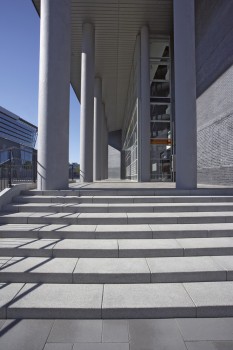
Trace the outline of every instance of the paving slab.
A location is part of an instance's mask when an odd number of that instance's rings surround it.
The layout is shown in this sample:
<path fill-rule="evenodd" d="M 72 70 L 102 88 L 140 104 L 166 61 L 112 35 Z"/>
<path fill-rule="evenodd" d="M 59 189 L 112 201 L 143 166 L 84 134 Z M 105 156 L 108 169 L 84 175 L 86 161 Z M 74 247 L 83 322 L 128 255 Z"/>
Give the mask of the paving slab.
<path fill-rule="evenodd" d="M 130 349 L 137 350 L 145 349 L 148 350 L 160 349 L 173 350 L 186 350 L 186 348 L 181 335 L 178 327 L 175 320 L 170 320 L 166 319 L 162 320 L 150 320 L 147 319 L 143 320 L 129 320 L 130 345 Z"/>
<path fill-rule="evenodd" d="M 129 342 L 129 329 L 128 320 L 103 320 L 102 342 L 111 343 L 115 343 L 119 342 L 121 343 L 125 343 Z"/>
<path fill-rule="evenodd" d="M 177 239 L 178 244 L 182 247 L 184 248 L 184 254 L 185 256 L 196 255 L 228 255 L 233 254 L 233 238 L 231 237 L 220 237 L 218 238 L 191 238 Z"/>
<path fill-rule="evenodd" d="M 37 319 L 42 318 L 57 318 L 61 319 L 70 318 L 101 318 L 101 305 L 102 301 L 103 285 L 99 284 L 99 285 L 84 284 L 80 285 L 76 284 L 33 284 L 29 283 L 25 285 L 17 296 L 7 309 L 7 318 L 33 318 Z"/>
<path fill-rule="evenodd" d="M 128 220 L 128 224 L 173 224 L 177 223 L 178 219 L 178 215 L 174 213 L 127 213 Z"/>
<path fill-rule="evenodd" d="M 20 257 L 16 260 L 10 264 L 0 270 L 0 281 L 5 282 L 13 282 L 50 283 L 72 283 L 72 274 L 77 263 L 78 259 L 76 258 L 50 258 L 28 257 L 26 258 Z"/>
<path fill-rule="evenodd" d="M 81 257 L 74 271 L 73 278 L 75 283 L 150 283 L 150 271 L 147 264 L 145 259 L 111 258 L 113 259 L 105 258 L 100 258 L 94 259 L 90 258 L 86 259 Z"/>
<path fill-rule="evenodd" d="M 197 308 L 197 317 L 233 317 L 233 282 L 223 282 L 208 282 L 188 283 L 184 283 L 184 286 L 187 291 L 195 304 Z"/>
<path fill-rule="evenodd" d="M 95 342 L 101 342 L 102 332 L 102 320 L 72 320 L 66 319 L 68 320 L 55 320 L 51 331 L 48 338 L 47 342 L 54 343 L 69 343 L 86 342 L 90 343 Z"/>
<path fill-rule="evenodd" d="M 59 240 L 49 239 L 36 239 L 16 238 L 1 238 L 0 241 L 0 254 L 2 255 L 15 256 L 34 256 L 47 257 L 52 256 L 52 249 L 54 246 L 58 241 Z"/>
<path fill-rule="evenodd" d="M 6 320 L 4 325 L 0 331 L 1 336 L 0 339 L 0 348 L 6 350 L 41 350 L 43 349 L 52 326 L 54 321 L 52 320 Z"/>
<path fill-rule="evenodd" d="M 131 239 L 152 238 L 152 231 L 149 225 L 144 224 L 140 225 L 127 225 L 121 224 L 123 225 L 97 225 L 95 234 L 97 239 L 98 238 L 107 239 L 113 238 L 112 239 L 116 238 Z"/>
<path fill-rule="evenodd" d="M 205 341 L 218 340 L 222 341 L 225 340 L 233 340 L 233 318 L 198 318 L 196 319 L 178 319 L 176 320 L 183 338 L 186 341 L 200 341 L 207 340 Z"/>
<path fill-rule="evenodd" d="M 66 238 L 69 239 L 94 239 L 95 235 L 96 225 L 58 225 L 52 224 L 54 225 L 47 225 L 42 228 L 39 232 L 39 237 L 42 238 L 54 238 L 58 237 L 60 239 Z"/>
<path fill-rule="evenodd" d="M 46 224 L 64 224 L 62 225 L 68 224 L 66 225 L 73 224 L 77 224 L 78 222 L 78 216 L 81 214 L 77 213 L 73 214 L 69 213 L 47 213 L 41 212 L 43 213 L 31 213 L 31 215 L 28 215 L 28 223 L 35 224 L 35 223 Z M 27 214 L 25 213 L 18 213 L 21 214 Z"/>
<path fill-rule="evenodd" d="M 0 256 L 0 271 L 3 267 L 4 266 L 8 263 L 7 262 L 12 258 L 8 256 L 9 257 Z"/>
<path fill-rule="evenodd" d="M 227 272 L 227 280 L 233 280 L 233 256 L 215 256 L 211 258 L 218 264 L 224 268 Z"/>
<path fill-rule="evenodd" d="M 209 257 L 171 257 L 167 258 L 163 257 L 164 258 L 148 258 L 146 259 L 151 272 L 151 282 L 178 282 L 213 281 L 217 281 L 226 280 L 226 271 L 222 268 Z"/>
<path fill-rule="evenodd" d="M 102 318 L 160 318 L 183 317 L 195 317 L 196 315 L 195 306 L 184 288 L 182 284 L 175 284 L 177 283 L 170 284 L 164 283 L 166 284 L 134 284 L 133 286 L 128 284 L 106 284 L 104 287 L 104 291 L 102 311 Z"/>
<path fill-rule="evenodd" d="M 78 344 L 74 344 L 73 350 L 129 350 L 129 343 L 90 343 L 82 343 Z"/>
<path fill-rule="evenodd" d="M 20 291 L 24 284 L 22 283 L 14 283 L 10 284 L 6 283 L 0 283 L 0 318 L 6 318 L 6 309 L 8 304 L 17 294 Z"/>
<path fill-rule="evenodd" d="M 53 343 L 46 343 L 44 349 L 42 350 L 72 350 L 73 348 L 73 344 L 71 343 L 72 344 Z"/>
<path fill-rule="evenodd" d="M 86 240 L 80 239 L 76 240 L 68 239 L 64 239 L 56 244 L 53 250 L 53 256 L 58 257 L 118 257 L 118 245 L 117 240 L 92 240 L 90 239 Z"/>
<path fill-rule="evenodd" d="M 9 224 L 7 223 L 16 224 L 24 224 L 28 223 L 28 216 L 32 213 L 26 213 L 29 215 L 25 215 L 25 213 L 19 213 L 21 212 L 16 213 L 4 212 L 6 213 L 2 212 L 0 214 L 0 224 Z"/>
<path fill-rule="evenodd" d="M 175 240 L 171 239 L 165 239 L 167 240 L 159 239 L 155 240 L 151 239 L 146 239 L 136 240 L 132 239 L 128 240 L 127 239 L 123 240 L 118 240 L 119 246 L 119 257 L 144 257 L 167 256 L 183 256 L 183 249 Z"/>
<path fill-rule="evenodd" d="M 233 350 L 233 342 L 225 341 L 199 341 L 197 342 L 186 342 L 186 346 L 187 350 Z"/>
<path fill-rule="evenodd" d="M 158 239 L 156 238 L 163 239 L 176 238 L 207 237 L 208 235 L 208 229 L 203 225 L 209 225 L 207 224 L 176 224 L 156 225 L 151 224 L 149 225 L 153 233 L 153 238 Z"/>
<path fill-rule="evenodd" d="M 100 224 L 104 225 L 115 224 L 127 224 L 127 217 L 126 213 L 100 213 L 102 214 L 96 213 L 81 213 L 78 218 L 78 224 Z"/>

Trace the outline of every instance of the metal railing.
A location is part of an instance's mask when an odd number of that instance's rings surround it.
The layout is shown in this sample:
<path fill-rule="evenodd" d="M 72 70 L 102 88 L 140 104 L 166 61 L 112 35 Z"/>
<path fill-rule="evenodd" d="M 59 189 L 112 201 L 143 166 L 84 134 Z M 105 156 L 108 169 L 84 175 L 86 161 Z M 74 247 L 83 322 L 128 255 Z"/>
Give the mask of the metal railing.
<path fill-rule="evenodd" d="M 0 151 L 0 191 L 8 187 L 12 187 L 13 184 L 21 182 L 36 182 L 37 170 L 37 152 L 34 150 L 23 149 L 17 148 L 13 148 L 9 149 Z"/>

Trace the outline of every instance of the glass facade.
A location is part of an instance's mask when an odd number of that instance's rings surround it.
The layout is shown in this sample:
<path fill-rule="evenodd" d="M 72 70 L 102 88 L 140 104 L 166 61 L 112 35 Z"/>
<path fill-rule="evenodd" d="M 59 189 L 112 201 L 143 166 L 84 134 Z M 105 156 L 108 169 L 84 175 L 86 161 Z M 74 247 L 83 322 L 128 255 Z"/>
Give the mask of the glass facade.
<path fill-rule="evenodd" d="M 172 181 L 173 179 L 172 163 L 173 143 L 172 130 L 171 99 L 171 76 L 170 49 L 169 40 L 165 39 L 151 39 L 150 44 L 150 145 L 151 173 L 151 180 L 156 181 Z"/>
<path fill-rule="evenodd" d="M 34 126 L 20 118 L 13 117 L 12 115 L 9 115 L 0 109 L 0 138 L 6 139 L 27 147 L 34 148 L 35 146 L 37 135 L 37 127 Z"/>
<path fill-rule="evenodd" d="M 137 46 L 134 53 L 134 58 L 131 70 L 129 86 L 126 109 L 125 110 L 125 121 L 122 134 L 123 145 L 122 150 L 122 158 L 124 173 L 124 178 L 132 180 L 138 180 L 138 109 L 138 82 L 139 78 L 138 73 L 139 69 L 138 65 L 141 63 L 137 59 Z"/>

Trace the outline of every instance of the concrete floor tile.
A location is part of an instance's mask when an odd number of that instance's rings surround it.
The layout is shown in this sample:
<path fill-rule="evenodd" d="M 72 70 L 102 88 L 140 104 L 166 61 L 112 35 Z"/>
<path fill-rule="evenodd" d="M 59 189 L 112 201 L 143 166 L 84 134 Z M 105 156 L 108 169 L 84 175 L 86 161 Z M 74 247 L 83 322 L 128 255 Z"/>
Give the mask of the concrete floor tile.
<path fill-rule="evenodd" d="M 82 343 L 78 344 L 74 344 L 73 350 L 129 350 L 129 343 L 90 343 Z"/>
<path fill-rule="evenodd" d="M 73 344 L 69 344 L 53 343 L 46 343 L 46 344 L 43 350 L 72 350 L 73 348 Z"/>
<path fill-rule="evenodd" d="M 76 265 L 78 258 L 50 258 L 28 257 L 27 258 L 19 257 L 18 260 L 13 262 L 0 270 L 0 281 L 9 282 L 13 281 L 16 282 L 47 283 L 72 283 L 72 273 Z"/>
<path fill-rule="evenodd" d="M 195 307 L 191 299 L 181 284 L 175 284 L 177 283 L 169 284 L 165 283 L 163 284 L 134 284 L 133 286 L 128 284 L 106 284 L 104 287 L 104 291 L 102 311 L 103 318 L 161 318 L 179 317 L 196 317 L 196 312 Z"/>
<path fill-rule="evenodd" d="M 126 213 L 81 213 L 78 218 L 78 224 L 95 224 L 99 225 L 100 224 L 104 225 L 111 224 L 127 224 L 127 217 Z"/>
<path fill-rule="evenodd" d="M 71 239 L 66 239 L 57 243 L 53 250 L 53 256 L 58 257 L 118 257 L 118 247 L 117 240 L 99 240 L 93 239 L 95 240 L 87 239 L 88 240 L 80 239 L 75 240 Z"/>
<path fill-rule="evenodd" d="M 147 319 L 143 320 L 129 320 L 130 349 L 137 350 L 145 349 L 148 350 L 162 349 L 171 350 L 186 350 L 186 348 L 176 323 L 175 320 L 166 320 L 168 319 L 160 320 L 150 320 Z"/>
<path fill-rule="evenodd" d="M 186 344 L 187 350 L 233 350 L 233 342 L 219 341 L 201 341 L 199 342 L 187 342 Z"/>
<path fill-rule="evenodd" d="M 71 320 L 56 320 L 55 321 L 48 339 L 47 341 L 51 343 L 66 343 L 89 342 L 101 342 L 102 332 L 102 320 Z"/>
<path fill-rule="evenodd" d="M 4 324 L 6 321 L 6 319 L 0 319 L 0 330 L 1 328 Z"/>
<path fill-rule="evenodd" d="M 75 283 L 150 283 L 150 272 L 147 264 L 145 259 L 139 259 L 133 258 L 129 259 L 125 258 L 98 258 L 94 259 L 90 258 L 81 258 L 78 263 L 75 269 L 73 276 Z"/>
<path fill-rule="evenodd" d="M 8 318 L 64 318 L 101 318 L 101 305 L 102 301 L 103 285 L 89 285 L 81 284 L 83 285 L 67 284 L 35 284 L 27 283 L 22 289 L 15 299 L 8 308 L 7 312 Z"/>
<path fill-rule="evenodd" d="M 177 241 L 180 245 L 180 246 L 184 248 L 184 255 L 188 256 L 189 255 L 220 255 L 220 253 L 224 255 L 231 254 L 233 253 L 233 238 L 231 237 L 223 238 L 225 237 L 221 237 L 219 238 L 191 238 L 177 239 Z"/>
<path fill-rule="evenodd" d="M 227 272 L 227 280 L 233 280 L 233 256 L 213 256 L 212 258 L 218 265 L 223 267 Z"/>
<path fill-rule="evenodd" d="M 20 320 L 7 320 L 3 326 L 0 331 L 0 349 L 7 350 L 43 350 L 47 338 L 53 323 L 53 320 Z"/>
<path fill-rule="evenodd" d="M 165 257 L 161 258 L 147 258 L 147 262 L 149 266 L 151 273 L 151 282 L 167 282 L 208 281 L 213 281 L 226 280 L 226 271 L 217 264 L 209 257 L 170 257 L 166 258 Z"/>
<path fill-rule="evenodd" d="M 129 342 L 129 337 L 128 320 L 103 320 L 103 325 L 102 342 L 111 343 L 120 342 L 125 343 Z"/>
<path fill-rule="evenodd" d="M 144 239 L 138 240 L 132 239 L 128 240 L 118 240 L 119 246 L 119 257 L 145 257 L 168 256 L 183 256 L 183 250 L 176 241 L 177 240 L 169 239 L 164 240 L 162 239 L 155 240 L 151 239 Z"/>
<path fill-rule="evenodd" d="M 190 296 L 197 307 L 197 317 L 233 317 L 233 282 L 223 282 L 208 282 L 188 283 L 184 283 L 184 286 Z"/>
<path fill-rule="evenodd" d="M 218 341 L 227 340 L 233 340 L 233 318 L 198 318 L 196 319 L 177 319 L 176 321 L 178 325 L 183 338 L 186 341 L 200 341 L 207 340 L 205 341 L 216 340 L 220 340 Z"/>
<path fill-rule="evenodd" d="M 0 283 L 0 318 L 6 318 L 6 311 L 7 305 L 16 295 L 21 289 L 22 288 L 24 284 L 22 283 L 14 283 L 10 284 L 6 283 Z"/>

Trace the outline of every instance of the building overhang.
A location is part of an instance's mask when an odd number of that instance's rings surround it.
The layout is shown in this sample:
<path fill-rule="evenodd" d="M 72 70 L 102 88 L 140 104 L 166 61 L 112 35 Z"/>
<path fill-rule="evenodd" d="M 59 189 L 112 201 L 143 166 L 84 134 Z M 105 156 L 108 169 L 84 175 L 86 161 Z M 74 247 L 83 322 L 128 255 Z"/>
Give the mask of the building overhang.
<path fill-rule="evenodd" d="M 72 0 L 72 39 L 71 62 L 71 83 L 79 100 L 80 98 L 81 62 L 81 50 L 82 28 L 83 23 L 88 22 L 92 23 L 95 27 L 95 74 L 102 78 L 103 94 L 103 98 L 109 131 L 118 130 L 122 128 L 125 107 L 129 82 L 130 72 L 132 64 L 136 37 L 142 26 L 146 25 L 150 28 L 150 32 L 157 35 L 169 35 L 172 31 L 172 0 Z M 40 0 L 32 0 L 39 14 L 40 12 Z"/>

